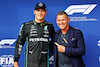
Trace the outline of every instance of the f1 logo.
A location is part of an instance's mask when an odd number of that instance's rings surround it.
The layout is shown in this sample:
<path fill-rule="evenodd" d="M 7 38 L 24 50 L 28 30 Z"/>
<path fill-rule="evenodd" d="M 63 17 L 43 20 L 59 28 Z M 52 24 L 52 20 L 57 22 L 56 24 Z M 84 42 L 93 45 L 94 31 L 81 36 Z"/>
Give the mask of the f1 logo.
<path fill-rule="evenodd" d="M 99 57 L 99 63 L 100 61 L 100 55 Z"/>
<path fill-rule="evenodd" d="M 79 13 L 88 14 L 98 5 L 96 4 L 88 4 L 86 5 L 72 5 L 68 7 L 65 11 L 68 15 L 72 15 L 74 13 Z"/>
<path fill-rule="evenodd" d="M 100 41 L 99 39 L 97 46 L 100 46 Z"/>
<path fill-rule="evenodd" d="M 15 39 L 4 39 L 0 41 L 0 45 L 8 44 L 11 45 L 17 40 Z"/>

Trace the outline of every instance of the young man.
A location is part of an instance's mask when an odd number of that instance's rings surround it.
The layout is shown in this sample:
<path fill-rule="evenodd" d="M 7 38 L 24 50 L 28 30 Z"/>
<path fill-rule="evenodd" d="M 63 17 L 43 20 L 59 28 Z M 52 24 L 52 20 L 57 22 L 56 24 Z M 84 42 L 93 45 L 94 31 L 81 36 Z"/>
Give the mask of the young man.
<path fill-rule="evenodd" d="M 14 67 L 18 67 L 18 61 L 21 53 L 22 47 L 26 41 L 26 51 L 25 55 L 26 53 L 25 58 L 26 56 L 25 63 L 25 67 L 47 67 L 48 65 L 48 63 L 47 63 L 49 59 L 48 60 L 48 55 L 49 45 L 50 47 L 49 42 L 50 44 L 49 40 L 49 36 L 52 38 L 55 32 L 53 25 L 54 24 L 48 23 L 44 20 L 44 18 L 47 13 L 45 4 L 41 3 L 37 3 L 39 4 L 36 4 L 34 12 L 35 16 L 35 19 L 32 21 L 25 23 L 23 23 L 20 29 L 19 35 L 16 43 L 14 58 Z"/>
<path fill-rule="evenodd" d="M 67 12 L 61 11 L 57 14 L 57 18 L 56 20 L 57 24 L 60 29 L 60 30 L 55 33 L 54 38 L 55 45 L 54 46 L 54 67 L 85 67 L 85 66 L 82 59 L 82 55 L 86 54 L 85 53 L 85 45 L 82 32 L 79 30 L 75 29 L 70 26 L 69 26 L 68 22 L 69 24 L 69 19 L 66 13 Z"/>

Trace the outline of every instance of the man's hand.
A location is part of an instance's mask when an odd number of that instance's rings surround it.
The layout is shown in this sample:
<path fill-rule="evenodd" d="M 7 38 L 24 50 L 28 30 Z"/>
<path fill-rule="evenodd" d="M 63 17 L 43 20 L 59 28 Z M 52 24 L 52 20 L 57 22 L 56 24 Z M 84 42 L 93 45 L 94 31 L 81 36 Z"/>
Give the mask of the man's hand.
<path fill-rule="evenodd" d="M 78 28 L 75 27 L 73 28 L 78 30 Z"/>
<path fill-rule="evenodd" d="M 18 62 L 14 62 L 14 67 L 19 67 L 18 64 Z"/>
<path fill-rule="evenodd" d="M 56 42 L 55 41 L 55 45 L 57 45 L 58 51 L 64 53 L 65 51 L 65 46 L 61 45 L 60 45 Z"/>

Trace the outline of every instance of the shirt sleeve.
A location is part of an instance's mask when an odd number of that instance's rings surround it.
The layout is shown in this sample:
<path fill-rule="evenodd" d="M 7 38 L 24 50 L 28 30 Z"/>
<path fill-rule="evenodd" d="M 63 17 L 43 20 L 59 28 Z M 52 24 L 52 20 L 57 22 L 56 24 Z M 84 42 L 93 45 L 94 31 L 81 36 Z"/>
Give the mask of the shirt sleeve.
<path fill-rule="evenodd" d="M 55 30 L 53 24 L 51 24 L 50 29 L 50 37 L 53 38 L 55 33 Z"/>
<path fill-rule="evenodd" d="M 18 62 L 22 49 L 22 47 L 24 44 L 26 40 L 25 28 L 25 24 L 22 24 L 19 32 L 18 38 L 16 42 L 15 50 L 14 57 L 14 62 Z"/>
<path fill-rule="evenodd" d="M 53 49 L 53 39 L 55 32 L 55 30 L 53 25 L 52 23 L 49 27 L 49 31 L 50 39 L 50 44 L 49 48 L 50 50 Z"/>

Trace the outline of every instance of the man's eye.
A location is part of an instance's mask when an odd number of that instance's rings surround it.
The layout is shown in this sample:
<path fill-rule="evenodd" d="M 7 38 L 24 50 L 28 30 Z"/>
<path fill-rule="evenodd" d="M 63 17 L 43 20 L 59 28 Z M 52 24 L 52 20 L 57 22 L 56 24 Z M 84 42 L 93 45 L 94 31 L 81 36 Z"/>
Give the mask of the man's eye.
<path fill-rule="evenodd" d="M 64 20 L 65 19 L 61 20 L 64 21 Z"/>
<path fill-rule="evenodd" d="M 39 11 L 39 9 L 35 10 L 38 11 Z"/>
<path fill-rule="evenodd" d="M 60 21 L 59 19 L 58 21 Z"/>

